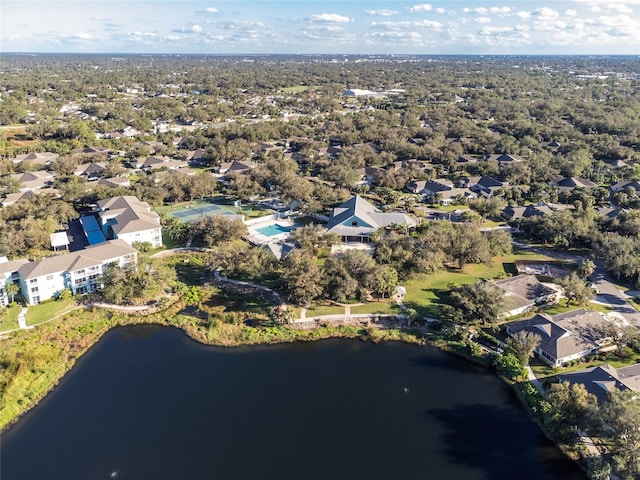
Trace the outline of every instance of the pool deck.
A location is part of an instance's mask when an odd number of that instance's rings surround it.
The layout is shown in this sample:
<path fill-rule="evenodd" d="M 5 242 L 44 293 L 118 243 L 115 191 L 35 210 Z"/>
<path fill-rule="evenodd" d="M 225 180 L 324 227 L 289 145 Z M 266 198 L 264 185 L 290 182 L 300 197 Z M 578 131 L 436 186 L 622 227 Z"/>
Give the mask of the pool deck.
<path fill-rule="evenodd" d="M 299 226 L 288 220 L 282 219 L 274 220 L 276 219 L 270 219 L 263 222 L 258 223 L 248 227 L 249 232 L 249 236 L 248 238 L 250 242 L 256 245 L 262 245 L 274 242 L 280 242 L 283 240 L 287 239 L 291 231 Z M 266 235 L 258 231 L 258 229 L 274 225 L 278 225 L 290 229 L 290 230 L 273 235 L 272 236 Z"/>

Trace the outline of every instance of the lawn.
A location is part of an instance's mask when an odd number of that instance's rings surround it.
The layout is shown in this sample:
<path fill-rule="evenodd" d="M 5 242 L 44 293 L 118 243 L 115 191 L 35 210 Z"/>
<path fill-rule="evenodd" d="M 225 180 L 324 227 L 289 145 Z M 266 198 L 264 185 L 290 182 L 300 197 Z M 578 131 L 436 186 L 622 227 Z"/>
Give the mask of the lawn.
<path fill-rule="evenodd" d="M 552 316 L 567 312 L 569 311 L 583 308 L 590 311 L 596 311 L 604 313 L 608 313 L 612 312 L 616 310 L 615 308 L 604 305 L 598 303 L 590 302 L 584 305 L 578 305 L 572 304 L 569 306 L 566 305 L 566 300 L 562 299 L 559 303 L 555 305 L 551 305 L 543 308 L 544 313 Z"/>
<path fill-rule="evenodd" d="M 70 310 L 76 301 L 72 298 L 65 300 L 59 300 L 43 303 L 38 305 L 30 306 L 28 309 L 26 317 L 27 325 L 32 326 L 48 321 L 67 310 Z"/>
<path fill-rule="evenodd" d="M 473 283 L 479 278 L 489 279 L 498 278 L 516 274 L 514 261 L 520 259 L 546 259 L 541 255 L 529 252 L 525 252 L 501 257 L 496 257 L 490 265 L 480 264 L 470 264 L 465 266 L 463 270 L 451 269 L 422 277 L 422 278 L 410 280 L 403 284 L 407 292 L 405 296 L 404 303 L 407 307 L 415 309 L 421 317 L 434 318 L 440 318 L 443 314 L 443 307 L 447 304 L 448 296 L 451 286 L 458 286 Z"/>
<path fill-rule="evenodd" d="M 563 367 L 555 368 L 548 365 L 537 358 L 533 358 L 530 363 L 530 366 L 537 378 L 542 379 L 549 377 L 553 377 L 558 374 L 568 373 L 605 364 L 606 363 L 616 368 L 632 365 L 640 362 L 640 355 L 627 348 L 625 352 L 629 355 L 623 359 L 613 352 L 606 353 L 606 361 L 598 360 L 594 360 L 590 362 L 580 362 L 575 365 Z"/>
<path fill-rule="evenodd" d="M 322 303 L 324 304 L 314 304 L 307 310 L 306 315 L 307 318 L 318 316 L 327 315 L 341 315 L 345 314 L 345 307 L 337 305 Z"/>
<path fill-rule="evenodd" d="M 0 322 L 0 332 L 12 330 L 19 328 L 18 321 L 18 316 L 21 310 L 21 306 L 17 305 L 7 307 L 7 311 L 5 317 Z"/>
<path fill-rule="evenodd" d="M 361 305 L 350 307 L 351 314 L 402 314 L 402 311 L 395 302 L 396 301 L 392 302 L 387 299 L 377 302 L 371 302 Z"/>

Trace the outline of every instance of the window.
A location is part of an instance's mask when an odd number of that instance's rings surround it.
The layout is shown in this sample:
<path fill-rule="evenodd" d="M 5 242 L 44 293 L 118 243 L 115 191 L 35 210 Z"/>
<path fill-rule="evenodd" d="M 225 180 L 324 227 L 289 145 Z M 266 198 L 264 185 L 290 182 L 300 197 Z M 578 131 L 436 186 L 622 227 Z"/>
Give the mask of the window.
<path fill-rule="evenodd" d="M 353 220 L 355 221 L 352 221 L 351 225 L 353 226 L 357 226 L 358 225 L 357 221 Z"/>
<path fill-rule="evenodd" d="M 39 291 L 39 287 L 37 286 L 35 286 L 31 288 L 31 293 L 38 293 Z"/>
<path fill-rule="evenodd" d="M 30 279 L 29 282 L 31 284 L 36 284 L 37 282 L 37 278 L 35 279 Z"/>
<path fill-rule="evenodd" d="M 36 304 L 40 303 L 40 298 L 39 296 L 35 296 L 33 297 L 32 298 L 32 304 Z"/>
<path fill-rule="evenodd" d="M 47 281 L 49 281 L 53 280 L 54 276 L 52 275 L 47 275 L 46 278 Z"/>

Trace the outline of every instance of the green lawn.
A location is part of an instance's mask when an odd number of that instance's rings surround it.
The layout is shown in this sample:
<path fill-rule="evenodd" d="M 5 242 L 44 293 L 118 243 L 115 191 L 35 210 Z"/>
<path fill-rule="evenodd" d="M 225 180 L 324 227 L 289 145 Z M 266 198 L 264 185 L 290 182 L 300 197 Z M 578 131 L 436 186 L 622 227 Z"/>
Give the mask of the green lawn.
<path fill-rule="evenodd" d="M 21 310 L 21 306 L 17 305 L 7 307 L 7 311 L 5 317 L 0 322 L 0 332 L 12 330 L 19 328 L 18 321 L 18 316 Z"/>
<path fill-rule="evenodd" d="M 544 256 L 530 252 L 523 252 L 502 257 L 496 257 L 490 265 L 478 264 L 470 264 L 465 266 L 463 270 L 452 269 L 425 276 L 422 278 L 410 280 L 403 284 L 407 292 L 403 303 L 408 307 L 415 309 L 421 317 L 438 318 L 443 315 L 443 306 L 447 304 L 448 296 L 451 286 L 458 286 L 472 283 L 481 278 L 487 279 L 498 278 L 508 275 L 516 275 L 514 261 L 520 259 L 548 259 Z"/>
<path fill-rule="evenodd" d="M 350 310 L 352 314 L 402 314 L 402 311 L 394 301 L 392 302 L 387 299 L 377 302 L 370 302 L 363 305 L 353 306 Z"/>
<path fill-rule="evenodd" d="M 60 300 L 43 303 L 38 305 L 30 306 L 28 309 L 26 317 L 27 325 L 31 326 L 39 324 L 50 320 L 56 316 L 71 308 L 76 301 L 72 298 L 65 300 Z"/>
<path fill-rule="evenodd" d="M 315 304 L 310 307 L 312 308 L 307 309 L 306 316 L 307 318 L 312 317 L 326 315 L 339 315 L 345 313 L 345 307 L 336 305 L 326 304 L 316 305 Z"/>
<path fill-rule="evenodd" d="M 634 352 L 629 349 L 625 349 L 628 355 L 625 359 L 620 357 L 613 352 L 607 353 L 605 361 L 599 360 L 594 360 L 590 362 L 580 362 L 575 365 L 571 366 L 555 368 L 546 364 L 537 358 L 531 359 L 530 366 L 537 378 L 542 379 L 564 373 L 568 373 L 605 364 L 606 363 L 616 368 L 640 363 L 640 354 Z"/>
<path fill-rule="evenodd" d="M 544 313 L 550 315 L 556 315 L 570 311 L 583 308 L 587 310 L 600 312 L 605 313 L 609 313 L 615 311 L 615 308 L 610 307 L 597 303 L 589 302 L 584 305 L 578 305 L 572 304 L 569 306 L 566 305 L 566 300 L 562 299 L 559 303 L 555 305 L 551 305 L 543 308 Z"/>

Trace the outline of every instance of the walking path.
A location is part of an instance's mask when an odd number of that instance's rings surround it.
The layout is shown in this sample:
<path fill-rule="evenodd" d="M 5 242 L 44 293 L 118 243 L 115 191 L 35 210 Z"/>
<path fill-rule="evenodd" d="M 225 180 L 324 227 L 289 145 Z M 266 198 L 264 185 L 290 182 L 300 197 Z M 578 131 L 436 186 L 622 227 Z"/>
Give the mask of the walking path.
<path fill-rule="evenodd" d="M 27 307 L 23 306 L 18 316 L 18 324 L 20 329 L 26 329 L 31 328 L 27 325 L 26 321 Z"/>

